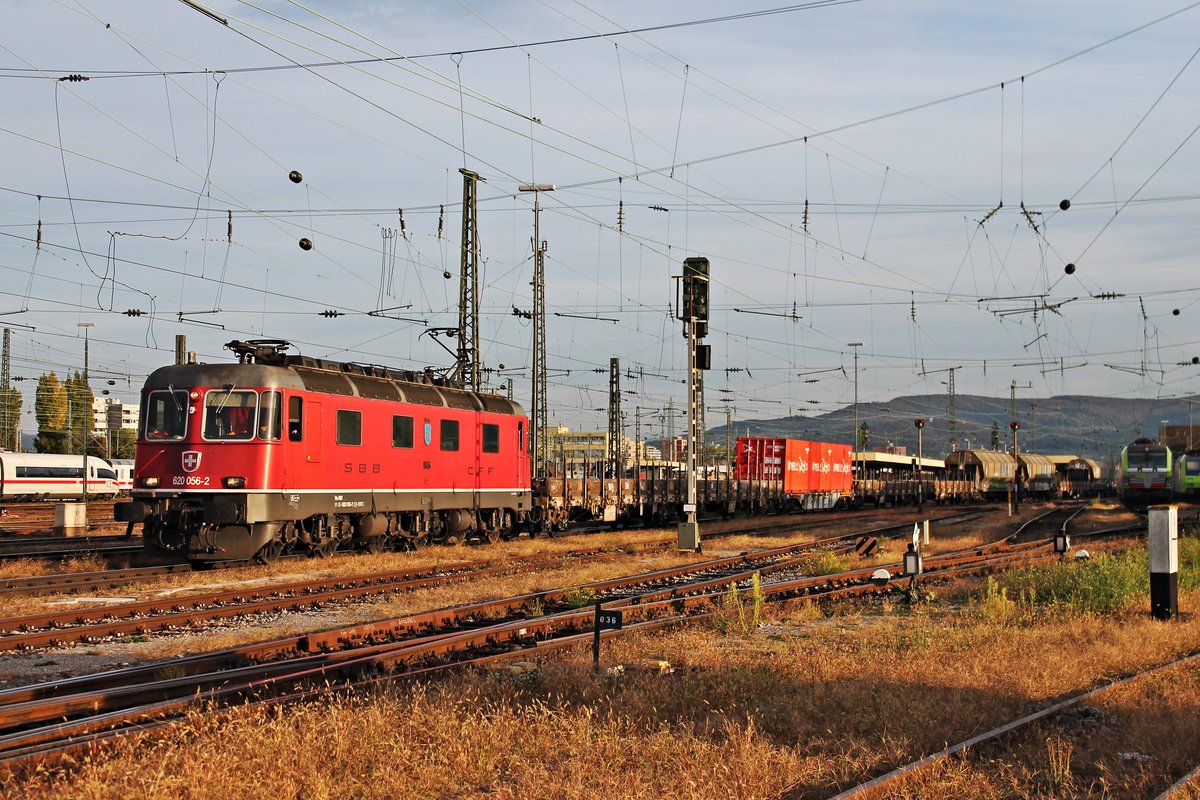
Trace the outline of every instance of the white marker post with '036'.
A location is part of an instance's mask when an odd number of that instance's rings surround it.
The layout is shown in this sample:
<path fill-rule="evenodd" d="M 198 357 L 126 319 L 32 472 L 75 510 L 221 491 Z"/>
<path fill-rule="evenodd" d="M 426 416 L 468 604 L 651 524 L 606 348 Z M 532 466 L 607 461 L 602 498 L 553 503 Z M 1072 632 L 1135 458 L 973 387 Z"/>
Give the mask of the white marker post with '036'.
<path fill-rule="evenodd" d="M 1178 528 L 1177 507 L 1173 505 L 1151 506 L 1148 511 L 1148 545 L 1150 580 L 1151 614 L 1158 619 L 1168 620 L 1178 616 Z"/>

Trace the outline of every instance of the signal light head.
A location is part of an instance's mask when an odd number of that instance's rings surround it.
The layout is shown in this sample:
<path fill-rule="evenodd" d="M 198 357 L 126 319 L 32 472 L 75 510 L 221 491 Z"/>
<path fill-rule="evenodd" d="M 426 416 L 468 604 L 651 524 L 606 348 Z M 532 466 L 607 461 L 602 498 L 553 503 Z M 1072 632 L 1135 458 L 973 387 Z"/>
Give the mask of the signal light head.
<path fill-rule="evenodd" d="M 148 476 L 141 478 L 141 485 L 146 488 L 156 488 L 159 484 L 159 478 L 154 476 Z"/>
<path fill-rule="evenodd" d="M 236 489 L 245 488 L 245 478 L 242 476 L 229 476 L 222 479 L 222 483 L 225 488 Z"/>

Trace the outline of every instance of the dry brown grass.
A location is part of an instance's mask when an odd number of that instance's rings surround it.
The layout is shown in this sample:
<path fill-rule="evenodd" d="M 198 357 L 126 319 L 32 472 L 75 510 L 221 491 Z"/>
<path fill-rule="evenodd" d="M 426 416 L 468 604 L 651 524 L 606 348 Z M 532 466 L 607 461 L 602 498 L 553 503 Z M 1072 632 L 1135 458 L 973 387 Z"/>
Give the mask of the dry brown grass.
<path fill-rule="evenodd" d="M 1164 625 L 1144 613 L 1043 620 L 1026 628 L 995 622 L 970 608 L 886 606 L 828 617 L 807 607 L 767 610 L 766 624 L 751 636 L 721 635 L 707 626 L 618 640 L 605 647 L 605 663 L 666 659 L 678 668 L 674 675 L 595 676 L 586 650 L 546 657 L 539 674 L 518 681 L 493 675 L 461 675 L 421 686 L 400 682 L 393 689 L 310 703 L 279 712 L 241 710 L 227 718 L 200 715 L 167 736 L 125 741 L 69 771 L 43 773 L 6 787 L 7 796 L 85 798 L 363 797 L 638 798 L 780 797 L 821 797 L 1022 715 L 1044 701 L 1085 690 L 1102 676 L 1114 676 L 1169 660 L 1200 645 L 1200 595 L 1181 597 L 1182 620 Z M 1071 715 L 963 762 L 953 762 L 892 796 L 931 798 L 1152 796 L 1200 761 L 1200 679 L 1193 672 L 1149 681 L 1105 696 L 1094 705 L 1103 716 Z M 1121 757 L 1122 751 L 1148 756 L 1145 760 Z"/>
<path fill-rule="evenodd" d="M 0 562 L 0 579 L 35 577 L 43 575 L 98 571 L 106 568 L 106 562 L 102 558 L 92 555 L 83 555 L 63 560 L 33 559 L 19 559 Z"/>

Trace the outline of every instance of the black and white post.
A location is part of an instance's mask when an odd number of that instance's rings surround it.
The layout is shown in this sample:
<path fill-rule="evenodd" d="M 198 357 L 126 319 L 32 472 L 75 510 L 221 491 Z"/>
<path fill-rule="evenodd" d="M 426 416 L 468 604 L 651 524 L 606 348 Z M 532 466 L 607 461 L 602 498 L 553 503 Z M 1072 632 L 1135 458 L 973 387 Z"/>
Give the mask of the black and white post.
<path fill-rule="evenodd" d="M 1156 619 L 1169 620 L 1178 616 L 1178 509 L 1175 505 L 1151 506 L 1148 511 L 1148 537 L 1151 613 Z"/>

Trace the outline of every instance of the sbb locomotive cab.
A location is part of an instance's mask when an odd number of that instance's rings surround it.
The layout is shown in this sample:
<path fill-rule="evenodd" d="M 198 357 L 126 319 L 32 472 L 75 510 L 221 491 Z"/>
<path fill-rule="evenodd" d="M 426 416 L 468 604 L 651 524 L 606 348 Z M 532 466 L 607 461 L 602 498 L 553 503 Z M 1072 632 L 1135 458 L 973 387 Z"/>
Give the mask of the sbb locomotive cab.
<path fill-rule="evenodd" d="M 377 549 L 387 542 L 416 546 L 431 541 L 457 541 L 474 536 L 496 539 L 511 533 L 529 511 L 529 476 L 525 439 L 528 422 L 519 405 L 497 395 L 465 391 L 431 375 L 285 354 L 287 342 L 260 340 L 227 344 L 240 358 L 236 364 L 187 364 L 160 368 L 150 375 L 144 388 L 132 502 L 116 506 L 115 515 L 132 526 L 141 523 L 147 549 L 183 555 L 194 561 L 259 558 L 267 561 L 288 549 L 326 555 L 348 540 L 364 549 Z"/>

